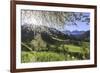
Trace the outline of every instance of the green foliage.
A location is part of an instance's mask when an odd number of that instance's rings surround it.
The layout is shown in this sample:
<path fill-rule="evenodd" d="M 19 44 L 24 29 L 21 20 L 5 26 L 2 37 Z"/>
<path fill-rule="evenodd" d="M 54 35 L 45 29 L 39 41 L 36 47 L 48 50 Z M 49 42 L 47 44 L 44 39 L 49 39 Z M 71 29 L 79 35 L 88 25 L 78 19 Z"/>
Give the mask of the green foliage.
<path fill-rule="evenodd" d="M 72 56 L 69 54 L 65 54 L 65 55 L 60 53 L 52 52 L 32 52 L 34 53 L 28 52 L 22 52 L 21 58 L 22 56 L 21 61 L 22 63 L 35 62 L 44 62 L 57 61 L 63 61 L 68 60 L 66 61 L 70 60 L 68 61 L 73 60 L 77 60 L 77 57 L 73 56 Z"/>
<path fill-rule="evenodd" d="M 22 63 L 23 63 L 27 62 L 25 63 L 30 62 L 43 62 L 56 61 L 64 61 L 65 60 L 65 56 L 64 55 L 53 52 L 33 52 L 33 54 L 29 52 L 22 52 L 22 56 L 21 54 L 22 60 L 21 58 Z"/>
<path fill-rule="evenodd" d="M 90 52 L 89 48 L 88 44 L 89 46 L 89 43 L 85 42 L 82 43 L 82 47 L 81 51 L 83 59 L 89 59 L 90 58 L 89 54 L 90 54 L 89 50 Z"/>
<path fill-rule="evenodd" d="M 90 46 L 88 45 L 91 45 L 87 42 L 82 42 L 82 47 L 85 48 L 90 48 Z"/>
<path fill-rule="evenodd" d="M 22 52 L 22 56 L 21 60 L 22 58 L 22 63 L 27 62 L 25 63 L 30 62 L 42 62 L 57 61 L 61 61 L 68 60 L 66 61 L 70 60 L 74 60 L 87 59 L 89 58 L 89 51 L 88 47 L 89 49 L 89 44 L 86 42 L 81 42 L 83 43 L 82 46 L 78 47 L 80 46 L 72 45 L 71 44 L 69 45 L 64 44 L 57 46 L 59 45 L 50 45 L 50 43 L 48 47 L 47 45 L 44 49 L 43 47 L 38 49 L 39 48 L 36 48 L 32 51 L 34 51 L 33 54 L 30 52 Z"/>
<path fill-rule="evenodd" d="M 60 45 L 57 49 L 60 53 L 63 52 L 63 54 L 68 53 L 69 49 L 68 49 L 67 45 L 61 44 L 63 45 Z"/>
<path fill-rule="evenodd" d="M 54 52 L 39 52 L 35 54 L 36 58 L 38 62 L 43 62 L 56 61 L 61 61 L 65 60 L 65 56 Z"/>
<path fill-rule="evenodd" d="M 21 52 L 21 62 L 23 63 L 34 62 L 35 60 L 35 56 L 32 56 L 34 55 L 30 52 Z"/>

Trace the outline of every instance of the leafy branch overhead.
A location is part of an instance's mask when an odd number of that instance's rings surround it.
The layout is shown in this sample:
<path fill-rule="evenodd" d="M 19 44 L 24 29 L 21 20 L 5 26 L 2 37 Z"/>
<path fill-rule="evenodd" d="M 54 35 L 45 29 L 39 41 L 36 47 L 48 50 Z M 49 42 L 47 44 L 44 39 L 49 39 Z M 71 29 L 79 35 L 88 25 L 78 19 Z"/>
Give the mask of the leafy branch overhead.
<path fill-rule="evenodd" d="M 41 11 L 37 10 L 39 11 L 34 10 L 36 11 L 32 10 L 23 10 L 21 11 L 22 15 L 22 25 L 25 24 L 41 25 L 42 25 L 50 27 L 59 28 L 63 28 L 65 24 L 69 25 L 73 24 L 71 25 L 77 25 L 77 21 L 82 22 L 87 22 L 85 23 L 89 24 L 90 20 L 89 16 L 90 18 L 89 13 L 81 12 L 64 12 L 50 11 Z"/>

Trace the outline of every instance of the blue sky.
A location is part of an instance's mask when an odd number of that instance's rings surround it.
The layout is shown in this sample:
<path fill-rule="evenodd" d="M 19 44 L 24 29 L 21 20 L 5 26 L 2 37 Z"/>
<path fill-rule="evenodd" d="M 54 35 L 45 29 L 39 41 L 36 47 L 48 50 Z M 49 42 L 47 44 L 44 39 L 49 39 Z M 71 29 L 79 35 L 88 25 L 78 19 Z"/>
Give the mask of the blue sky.
<path fill-rule="evenodd" d="M 85 22 L 77 22 L 77 25 L 66 25 L 64 26 L 64 30 L 68 30 L 73 31 L 77 30 L 80 31 L 85 31 L 90 30 L 90 25 Z"/>
<path fill-rule="evenodd" d="M 67 22 L 67 24 L 65 24 L 63 30 L 75 31 L 76 30 L 81 31 L 85 31 L 90 30 L 90 21 L 87 25 L 87 22 L 76 21 L 74 22 L 78 25 L 66 25 L 70 23 L 71 24 L 70 22 Z M 85 15 L 89 18 L 90 18 L 90 13 L 82 13 Z"/>

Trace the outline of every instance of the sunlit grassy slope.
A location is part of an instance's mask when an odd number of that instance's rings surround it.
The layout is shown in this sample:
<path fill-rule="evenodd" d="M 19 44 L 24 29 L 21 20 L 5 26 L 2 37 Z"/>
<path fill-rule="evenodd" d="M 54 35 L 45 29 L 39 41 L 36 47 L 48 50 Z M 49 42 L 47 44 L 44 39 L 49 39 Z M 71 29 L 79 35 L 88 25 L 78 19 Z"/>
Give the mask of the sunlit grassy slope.
<path fill-rule="evenodd" d="M 78 46 L 72 45 L 67 45 L 67 47 L 68 47 L 70 52 L 81 52 L 81 50 L 82 48 Z"/>

